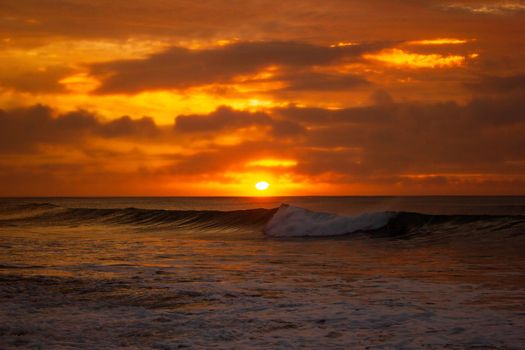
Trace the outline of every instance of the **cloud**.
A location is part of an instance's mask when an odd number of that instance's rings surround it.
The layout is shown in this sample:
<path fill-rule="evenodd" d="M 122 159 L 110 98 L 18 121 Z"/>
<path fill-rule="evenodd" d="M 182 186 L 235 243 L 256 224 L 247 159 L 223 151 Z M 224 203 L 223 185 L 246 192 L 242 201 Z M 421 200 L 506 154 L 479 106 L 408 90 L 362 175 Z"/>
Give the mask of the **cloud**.
<path fill-rule="evenodd" d="M 238 111 L 226 106 L 222 106 L 210 114 L 202 115 L 195 114 L 191 115 L 180 115 L 176 117 L 174 129 L 180 133 L 216 133 L 228 131 L 231 132 L 238 129 L 253 127 L 269 127 L 273 135 L 282 137 L 300 135 L 305 131 L 301 125 L 292 121 L 280 120 L 274 118 L 264 112 L 258 112 Z"/>
<path fill-rule="evenodd" d="M 20 69 L 15 69 L 14 72 L 11 66 L 3 70 L 0 74 L 0 87 L 7 89 L 11 89 L 23 92 L 36 93 L 56 93 L 65 92 L 65 87 L 58 82 L 72 72 L 71 68 L 65 67 L 55 66 L 39 70 L 35 69 L 31 71 L 20 71 Z"/>
<path fill-rule="evenodd" d="M 460 45 L 468 42 L 470 41 L 466 39 L 448 38 L 438 38 L 436 39 L 426 39 L 410 41 L 405 44 L 410 45 L 432 45 L 430 46 L 439 45 Z"/>
<path fill-rule="evenodd" d="M 345 60 L 354 60 L 364 53 L 382 48 L 386 44 L 368 44 L 339 47 L 328 47 L 299 42 L 285 42 L 268 41 L 264 42 L 241 42 L 214 48 L 192 50 L 180 47 L 174 47 L 164 52 L 150 56 L 144 59 L 123 60 L 91 65 L 91 73 L 102 80 L 102 85 L 95 91 L 102 94 L 113 93 L 135 93 L 148 90 L 171 89 L 182 89 L 214 83 L 230 83 L 237 76 L 254 74 L 265 68 L 273 66 L 304 69 L 315 66 L 328 65 Z M 346 86 L 354 86 L 365 81 L 354 76 L 345 75 L 338 77 L 307 72 L 296 75 L 289 69 L 283 79 L 288 82 L 290 89 L 311 89 L 325 85 L 340 89 Z"/>
<path fill-rule="evenodd" d="M 379 123 L 383 123 L 392 117 L 389 109 L 385 109 L 385 105 L 391 104 L 387 101 L 370 106 L 334 109 L 330 109 L 306 107 L 300 108 L 292 105 L 285 108 L 275 108 L 275 113 L 281 116 L 286 120 L 294 121 L 303 125 L 312 126 L 332 126 L 336 127 L 341 124 L 356 124 Z M 388 99 L 388 97 L 383 98 Z"/>
<path fill-rule="evenodd" d="M 451 172 L 470 173 L 502 173 L 525 161 L 525 155 L 520 151 L 525 145 L 525 120 L 521 112 L 525 107 L 525 100 L 521 96 L 496 99 L 475 99 L 464 105 L 451 102 L 430 104 L 402 103 L 379 106 L 369 106 L 367 112 L 362 109 L 351 109 L 338 111 L 337 123 L 332 122 L 334 118 L 333 111 L 317 111 L 315 121 L 319 127 L 311 128 L 306 140 L 308 146 L 322 151 L 310 154 L 309 171 L 335 168 L 326 166 L 327 159 L 339 158 L 340 162 L 333 160 L 334 165 L 341 164 L 348 170 L 348 174 L 366 176 L 376 174 L 433 173 Z M 360 118 L 354 119 L 361 114 L 376 117 L 367 122 Z M 348 160 L 352 160 L 352 166 L 348 165 Z M 352 116 L 345 120 L 344 115 Z"/>
<path fill-rule="evenodd" d="M 152 138 L 160 134 L 160 130 L 151 118 L 146 117 L 136 120 L 126 116 L 110 121 L 101 121 L 92 113 L 82 110 L 56 115 L 50 107 L 39 105 L 31 107 L 8 110 L 0 110 L 0 153 L 35 152 L 40 144 L 78 144 L 89 137 L 99 137 L 107 139 L 116 138 L 131 138 L 135 139 L 146 138 Z"/>
<path fill-rule="evenodd" d="M 117 119 L 109 121 L 105 123 L 100 123 L 94 131 L 97 135 L 110 138 L 117 137 L 135 137 L 153 138 L 160 135 L 160 131 L 152 118 L 146 117 L 134 120 L 128 116 L 124 116 Z"/>
<path fill-rule="evenodd" d="M 434 53 L 430 54 L 423 54 L 411 52 L 397 48 L 383 50 L 378 53 L 364 55 L 365 58 L 394 66 L 398 66 L 412 68 L 433 68 L 456 67 L 464 65 L 469 57 L 461 55 L 443 55 Z M 474 58 L 478 56 L 473 56 L 470 58 Z"/>
<path fill-rule="evenodd" d="M 525 90 L 525 74 L 514 74 L 516 75 L 500 76 L 485 76 L 479 79 L 479 81 L 472 83 L 465 83 L 466 86 L 474 91 L 482 92 L 506 93 L 518 90 Z"/>
<path fill-rule="evenodd" d="M 270 125 L 273 121 L 266 113 L 260 112 L 251 113 L 249 112 L 237 111 L 231 108 L 223 106 L 211 113 L 206 115 L 199 115 L 195 114 L 191 115 L 180 115 L 176 117 L 175 126 L 175 130 L 184 133 L 213 132 L 218 132 L 226 129 L 233 130 L 239 128 L 243 128 L 256 125 L 263 126 Z"/>
<path fill-rule="evenodd" d="M 525 4 L 521 1 L 490 1 L 492 2 L 470 3 L 463 2 L 457 3 L 452 3 L 445 6 L 446 8 L 454 10 L 459 10 L 469 12 L 475 14 L 498 15 L 502 15 L 517 12 L 525 12 Z"/>
<path fill-rule="evenodd" d="M 291 73 L 279 76 L 275 79 L 283 82 L 287 85 L 278 91 L 343 91 L 364 87 L 371 85 L 365 78 L 354 74 L 332 74 L 313 72 L 304 72 L 302 73 Z"/>

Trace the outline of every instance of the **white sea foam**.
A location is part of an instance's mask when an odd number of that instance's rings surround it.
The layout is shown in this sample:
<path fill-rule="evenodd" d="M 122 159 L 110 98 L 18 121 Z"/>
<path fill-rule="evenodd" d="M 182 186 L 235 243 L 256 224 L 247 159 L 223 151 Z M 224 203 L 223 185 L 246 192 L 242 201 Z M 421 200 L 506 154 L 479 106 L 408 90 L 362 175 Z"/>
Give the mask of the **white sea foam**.
<path fill-rule="evenodd" d="M 274 215 L 264 228 L 264 233 L 273 237 L 290 237 L 313 236 L 336 236 L 361 231 L 377 229 L 385 226 L 393 216 L 393 213 L 383 212 L 371 213 L 367 213 L 356 216 L 347 216 L 311 211 L 306 209 L 285 204 L 282 204 Z"/>

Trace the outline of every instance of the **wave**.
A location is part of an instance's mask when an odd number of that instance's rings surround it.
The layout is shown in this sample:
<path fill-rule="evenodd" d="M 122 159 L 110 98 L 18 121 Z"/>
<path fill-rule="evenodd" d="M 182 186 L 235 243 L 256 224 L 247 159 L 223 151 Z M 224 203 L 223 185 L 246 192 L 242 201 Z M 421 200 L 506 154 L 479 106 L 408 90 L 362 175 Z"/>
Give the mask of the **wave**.
<path fill-rule="evenodd" d="M 497 233 L 498 237 L 509 236 L 525 236 L 525 216 L 457 215 L 435 215 L 405 212 L 385 212 L 367 213 L 356 216 L 349 216 L 317 212 L 285 204 L 273 209 L 255 209 L 228 211 L 208 210 L 172 210 L 125 208 L 107 209 L 83 208 L 67 208 L 48 203 L 31 204 L 0 206 L 0 226 L 46 225 L 126 225 L 148 229 L 189 230 L 194 231 L 211 230 L 215 231 L 232 230 L 247 230 L 263 233 L 269 237 L 287 238 L 300 237 L 324 237 L 339 236 L 363 233 L 370 237 L 385 237 L 405 239 L 430 235 L 434 237 L 474 235 Z"/>
<path fill-rule="evenodd" d="M 360 231 L 369 231 L 378 229 L 386 226 L 396 214 L 387 212 L 367 213 L 355 217 L 324 213 L 311 211 L 303 208 L 282 204 L 264 228 L 264 233 L 273 237 L 330 236 L 338 236 Z"/>
<path fill-rule="evenodd" d="M 404 239 L 419 237 L 426 237 L 443 238 L 449 236 L 459 237 L 464 236 L 480 235 L 494 233 L 501 239 L 505 233 L 509 236 L 525 236 L 525 216 L 459 215 L 436 215 L 405 212 L 385 212 L 367 213 L 356 216 L 348 216 L 316 212 L 305 209 L 283 204 L 265 226 L 263 230 L 266 235 L 274 237 L 309 237 L 338 236 L 359 233 L 363 233 L 371 237 L 386 237 Z"/>
<path fill-rule="evenodd" d="M 97 224 L 108 225 L 128 225 L 146 227 L 158 227 L 163 226 L 167 228 L 171 227 L 203 229 L 256 227 L 264 225 L 275 213 L 276 209 L 254 209 L 230 211 L 204 210 L 171 210 L 127 208 L 106 209 L 84 208 L 68 208 L 46 203 L 40 204 L 27 204 L 0 208 L 0 225 L 20 225 L 24 224 L 55 225 Z"/>

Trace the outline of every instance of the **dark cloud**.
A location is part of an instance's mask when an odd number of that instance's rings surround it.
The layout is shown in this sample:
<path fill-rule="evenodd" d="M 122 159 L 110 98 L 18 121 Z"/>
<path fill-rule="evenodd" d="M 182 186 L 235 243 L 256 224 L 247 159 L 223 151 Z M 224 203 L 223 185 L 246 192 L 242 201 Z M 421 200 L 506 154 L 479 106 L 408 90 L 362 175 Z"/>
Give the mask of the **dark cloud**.
<path fill-rule="evenodd" d="M 525 74 L 514 74 L 516 75 L 500 76 L 487 76 L 483 77 L 476 82 L 472 83 L 466 83 L 465 85 L 472 90 L 478 92 L 487 92 L 502 93 L 506 93 L 518 90 L 525 90 Z"/>
<path fill-rule="evenodd" d="M 146 117 L 134 120 L 128 116 L 124 116 L 117 119 L 104 123 L 100 123 L 95 131 L 99 135 L 105 137 L 140 137 L 153 138 L 160 135 L 159 129 L 152 118 Z"/>
<path fill-rule="evenodd" d="M 11 89 L 23 92 L 36 93 L 58 93 L 66 91 L 63 85 L 58 82 L 72 72 L 72 69 L 67 67 L 49 67 L 44 70 L 37 70 L 30 72 L 13 72 L 7 68 L 0 73 L 0 88 Z"/>
<path fill-rule="evenodd" d="M 331 163 L 348 165 L 348 159 L 353 161 L 348 174 L 367 176 L 371 174 L 434 173 L 452 172 L 465 173 L 501 173 L 507 171 L 525 171 L 522 167 L 518 166 L 521 170 L 516 170 L 515 165 L 525 161 L 525 135 L 525 119 L 521 111 L 525 108 L 525 99 L 516 97 L 508 97 L 500 99 L 476 99 L 464 105 L 453 103 L 420 104 L 406 103 L 383 106 L 370 106 L 364 115 L 374 115 L 379 116 L 371 123 L 356 123 L 353 118 L 339 118 L 338 123 L 330 122 L 318 124 L 323 118 L 321 110 L 317 110 L 317 127 L 311 129 L 305 142 L 311 147 L 331 150 L 335 151 L 328 158 L 339 157 L 341 161 Z M 320 161 L 315 161 L 316 153 L 309 153 L 308 171 L 334 169 L 325 165 L 327 157 L 323 152 L 317 155 Z M 338 111 L 343 115 L 364 112 L 362 108 Z M 325 111 L 324 119 L 333 120 L 333 111 Z"/>
<path fill-rule="evenodd" d="M 496 98 L 492 97 L 488 98 L 474 98 L 467 106 L 469 111 L 476 119 L 480 126 L 487 126 L 493 128 L 502 128 L 511 127 L 515 125 L 525 123 L 525 115 L 522 111 L 525 106 L 524 99 L 525 95 L 517 93 L 519 94 L 510 94 L 502 98 Z"/>
<path fill-rule="evenodd" d="M 238 111 L 226 106 L 222 106 L 210 114 L 204 115 L 181 115 L 176 117 L 175 124 L 175 131 L 182 133 L 215 133 L 234 130 L 253 126 L 260 127 L 269 127 L 273 135 L 278 136 L 292 136 L 301 134 L 306 130 L 299 124 L 291 121 L 275 119 L 266 113 L 262 112 L 256 112 Z"/>
<path fill-rule="evenodd" d="M 143 59 L 123 60 L 93 65 L 91 69 L 93 74 L 100 77 L 103 82 L 97 93 L 135 93 L 147 90 L 168 89 L 181 89 L 215 83 L 229 83 L 236 76 L 256 73 L 264 68 L 271 66 L 305 68 L 321 65 L 328 65 L 341 60 L 354 60 L 365 52 L 382 48 L 386 44 L 368 44 L 340 47 L 327 47 L 298 42 L 242 42 L 216 48 L 195 50 L 178 47 L 172 48 L 164 52 Z M 293 75 L 289 72 L 282 79 L 288 83 L 289 90 L 311 90 L 325 87 L 337 90 L 367 83 L 364 79 L 351 75 L 334 76 L 309 72 Z"/>
<path fill-rule="evenodd" d="M 384 122 L 392 118 L 392 107 L 382 103 L 370 106 L 335 109 L 311 108 L 299 108 L 292 105 L 288 107 L 275 109 L 276 113 L 286 120 L 292 121 L 306 125 L 331 126 L 336 126 L 339 124 L 346 124 L 351 123 L 355 124 Z"/>
<path fill-rule="evenodd" d="M 205 115 L 200 115 L 196 114 L 190 115 L 180 115 L 176 117 L 175 124 L 175 130 L 184 133 L 213 132 L 243 128 L 256 125 L 263 126 L 271 125 L 272 120 L 268 114 L 261 112 L 249 113 L 251 112 L 238 111 L 226 106 L 222 106 L 212 113 Z"/>
<path fill-rule="evenodd" d="M 331 74 L 312 72 L 305 72 L 301 73 L 290 73 L 286 75 L 278 76 L 275 80 L 284 81 L 287 85 L 279 91 L 340 91 L 351 90 L 356 88 L 365 87 L 371 84 L 366 79 L 360 76 L 352 74 Z"/>
<path fill-rule="evenodd" d="M 150 138 L 160 134 L 160 130 L 151 118 L 146 117 L 136 120 L 132 120 L 126 116 L 107 122 L 99 120 L 94 114 L 83 110 L 62 114 L 55 116 L 52 109 L 46 106 L 38 105 L 33 107 L 10 110 L 0 110 L 0 153 L 34 152 L 37 146 L 43 144 L 77 144 L 89 136 L 108 138 L 120 137 L 129 138 Z"/>

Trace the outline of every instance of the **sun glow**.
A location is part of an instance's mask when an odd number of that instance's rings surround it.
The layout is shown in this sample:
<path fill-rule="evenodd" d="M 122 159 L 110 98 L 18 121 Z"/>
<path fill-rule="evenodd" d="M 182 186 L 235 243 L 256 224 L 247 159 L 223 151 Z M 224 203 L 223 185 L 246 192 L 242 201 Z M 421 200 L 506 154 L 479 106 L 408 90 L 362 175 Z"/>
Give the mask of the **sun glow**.
<path fill-rule="evenodd" d="M 297 165 L 297 161 L 293 160 L 281 159 L 262 159 L 253 161 L 247 163 L 248 166 L 255 167 L 293 167 Z"/>
<path fill-rule="evenodd" d="M 260 181 L 255 184 L 255 188 L 260 191 L 263 191 L 268 189 L 270 185 L 268 182 L 264 181 Z"/>

